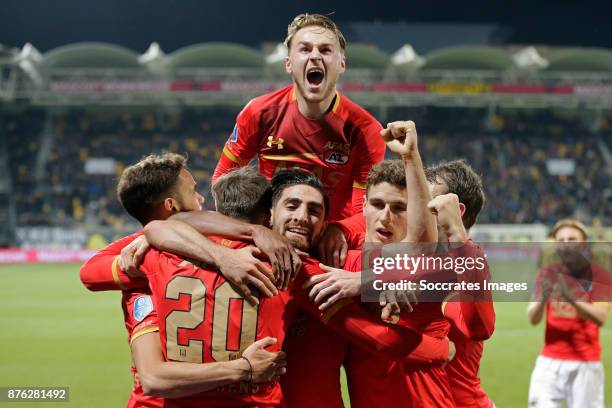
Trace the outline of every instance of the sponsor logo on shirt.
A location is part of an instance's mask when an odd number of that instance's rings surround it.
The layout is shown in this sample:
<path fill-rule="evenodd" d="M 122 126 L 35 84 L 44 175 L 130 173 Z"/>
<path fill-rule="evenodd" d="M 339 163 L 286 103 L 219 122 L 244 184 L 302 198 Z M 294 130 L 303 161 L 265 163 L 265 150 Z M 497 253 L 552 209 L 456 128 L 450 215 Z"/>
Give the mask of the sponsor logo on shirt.
<path fill-rule="evenodd" d="M 236 123 L 232 133 L 230 137 L 230 142 L 234 143 L 238 141 L 238 135 L 239 133 L 238 128 Z"/>
<path fill-rule="evenodd" d="M 324 153 L 324 158 L 325 162 L 332 164 L 346 164 L 349 160 L 349 155 L 341 151 L 333 150 L 329 150 Z"/>
<path fill-rule="evenodd" d="M 135 321 L 141 321 L 148 315 L 153 311 L 153 305 L 151 297 L 148 295 L 144 295 L 137 298 L 134 303 L 133 313 Z"/>
<path fill-rule="evenodd" d="M 340 150 L 348 154 L 350 153 L 351 149 L 350 144 L 338 142 L 330 141 L 329 141 L 325 144 L 324 149 L 333 150 Z"/>

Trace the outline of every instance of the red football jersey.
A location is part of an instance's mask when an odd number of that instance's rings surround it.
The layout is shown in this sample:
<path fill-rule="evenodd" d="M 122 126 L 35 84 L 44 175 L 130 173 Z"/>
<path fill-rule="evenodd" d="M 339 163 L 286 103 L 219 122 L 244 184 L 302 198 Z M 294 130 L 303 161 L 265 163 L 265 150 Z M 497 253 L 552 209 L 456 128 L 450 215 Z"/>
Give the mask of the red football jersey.
<path fill-rule="evenodd" d="M 279 343 L 269 349 L 274 351 L 279 349 L 285 337 L 285 331 L 294 314 L 293 309 L 298 306 L 319 318 L 333 329 L 347 335 L 351 341 L 371 352 L 388 359 L 401 359 L 413 352 L 423 352 L 426 358 L 438 361 L 448 354 L 448 347 L 445 341 L 420 335 L 412 330 L 393 327 L 379 322 L 352 300 L 340 301 L 323 313 L 310 301 L 303 284 L 309 277 L 324 272 L 317 266 L 318 262 L 312 259 L 304 261 L 302 272 L 293 283 L 290 291 L 271 298 L 260 299 L 260 305 L 252 306 L 245 302 L 237 290 L 218 273 L 203 269 L 174 255 L 151 250 L 146 256 L 143 268 L 149 279 L 160 323 L 160 333 L 164 355 L 167 360 L 197 362 L 225 361 L 238 357 L 241 351 L 257 339 L 268 336 L 276 337 Z M 174 400 L 166 399 L 165 406 L 199 406 L 206 404 L 217 406 L 279 406 L 283 404 L 280 388 L 276 381 L 258 386 L 243 383 L 226 386 L 214 391 Z"/>
<path fill-rule="evenodd" d="M 340 227 L 347 241 L 349 249 L 357 249 L 361 250 L 364 246 L 365 242 L 365 231 L 366 227 L 365 223 L 365 219 L 363 212 L 334 223 L 336 225 Z"/>
<path fill-rule="evenodd" d="M 269 351 L 279 351 L 285 335 L 286 323 L 291 317 L 286 316 L 287 297 L 281 296 L 260 299 L 260 305 L 253 306 L 244 300 L 239 291 L 218 272 L 201 268 L 195 264 L 168 253 L 151 250 L 147 253 L 142 268 L 147 275 L 153 294 L 154 302 L 159 314 L 162 349 L 166 360 L 199 363 L 228 361 L 238 358 L 243 350 L 255 341 L 268 336 L 278 338 L 278 343 L 269 347 Z M 279 381 L 256 385 L 245 382 L 226 385 L 215 390 L 175 399 L 166 399 L 165 407 L 193 407 L 205 405 L 224 407 L 255 406 L 283 406 Z"/>
<path fill-rule="evenodd" d="M 450 302 L 444 304 L 443 308 L 445 317 L 452 323 L 448 338 L 456 344 L 456 357 L 446 366 L 446 370 L 456 407 L 490 408 L 494 405 L 481 386 L 479 375 L 480 363 L 483 351 L 483 341 L 491 337 L 494 331 L 495 313 L 490 291 L 484 290 L 477 292 L 462 292 L 453 294 Z M 484 280 L 490 281 L 490 273 L 487 262 L 483 270 L 473 269 L 457 275 L 459 281 L 478 283 L 480 287 L 484 289 Z M 464 250 L 473 258 L 480 257 L 485 258 L 481 248 L 471 241 L 464 246 Z"/>
<path fill-rule="evenodd" d="M 352 407 L 360 408 L 397 406 L 408 407 L 449 407 L 454 406 L 446 373 L 441 362 L 420 362 L 410 356 L 404 360 L 394 361 L 377 357 L 358 347 L 351 345 L 345 365 Z M 427 327 L 429 334 L 442 339 L 443 329 L 435 326 Z M 431 308 L 419 308 L 425 315 L 432 316 Z M 409 322 L 404 318 L 402 324 L 409 326 Z"/>
<path fill-rule="evenodd" d="M 333 108 L 322 119 L 312 120 L 305 117 L 299 111 L 293 84 L 280 90 L 255 98 L 248 103 L 238 116 L 234 130 L 224 147 L 222 156 L 213 176 L 213 181 L 233 168 L 246 165 L 257 154 L 260 172 L 270 179 L 280 169 L 300 167 L 311 171 L 321 179 L 330 201 L 330 221 L 339 220 L 361 211 L 366 178 L 372 166 L 384 159 L 385 144 L 380 136 L 381 124 L 367 112 L 338 91 Z"/>
<path fill-rule="evenodd" d="M 281 380 L 284 395 L 289 407 L 296 408 L 305 408 L 325 406 L 329 408 L 344 407 L 341 394 L 340 375 L 340 368 L 344 361 L 349 342 L 346 337 L 334 331 L 318 320 L 304 312 L 299 311 L 285 339 L 284 349 L 287 353 L 288 368 L 287 373 Z M 348 251 L 344 270 L 361 271 L 360 251 Z M 308 384 L 308 388 L 317 392 L 305 392 L 304 384 Z"/>
<path fill-rule="evenodd" d="M 558 263 L 540 269 L 536 278 L 536 295 L 541 289 L 543 279 L 547 279 L 553 286 L 552 292 L 546 306 L 546 323 L 545 342 L 541 354 L 546 357 L 565 360 L 588 361 L 599 361 L 601 357 L 601 346 L 599 340 L 599 326 L 595 323 L 578 316 L 575 307 L 568 302 L 563 300 L 560 284 L 558 280 L 559 276 L 555 270 L 562 268 Z M 610 279 L 610 273 L 597 264 L 591 263 L 590 267 L 592 274 L 592 278 L 586 288 L 577 280 L 567 273 L 562 273 L 569 291 L 578 299 L 589 302 L 609 302 L 612 288 L 612 283 Z"/>
<path fill-rule="evenodd" d="M 413 363 L 403 365 L 405 382 L 408 392 L 408 399 L 413 401 L 406 406 L 433 407 L 444 407 L 453 405 L 448 377 L 442 365 L 425 364 L 420 366 Z M 382 364 L 374 358 L 358 350 L 351 350 L 349 356 L 352 361 L 347 367 L 357 375 L 351 380 L 354 384 L 352 388 L 360 390 L 354 400 L 366 400 L 373 404 L 378 400 L 377 395 L 367 392 L 366 384 L 371 384 L 372 390 L 389 388 L 389 384 L 397 383 L 397 378 L 394 374 L 398 368 Z M 420 333 L 437 338 L 443 338 L 449 333 L 450 325 L 442 313 L 440 302 L 424 302 L 416 305 L 413 312 L 403 314 L 398 324 L 407 327 L 411 328 Z M 365 217 L 359 214 L 338 222 L 351 248 L 355 245 L 363 245 L 365 238 Z M 405 398 L 403 391 L 397 395 L 398 399 Z"/>
<path fill-rule="evenodd" d="M 130 344 L 138 337 L 145 334 L 159 331 L 157 313 L 154 307 L 150 290 L 148 289 L 138 290 L 123 291 L 122 298 L 122 305 L 124 316 L 125 325 L 128 332 L 128 336 Z M 162 408 L 164 403 L 164 398 L 153 397 L 144 395 L 136 368 L 132 365 L 133 384 L 131 393 L 126 406 L 128 408 Z"/>
<path fill-rule="evenodd" d="M 448 379 L 452 392 L 453 399 L 457 408 L 489 408 L 494 405 L 486 393 L 482 388 L 479 376 L 480 362 L 483 352 L 483 341 L 471 340 L 467 338 L 461 333 L 456 328 L 452 327 L 449 333 L 449 339 L 454 342 L 456 349 L 456 354 L 454 359 L 445 367 L 448 375 Z"/>
<path fill-rule="evenodd" d="M 133 278 L 125 274 L 119 266 L 118 259 L 122 249 L 144 233 L 143 230 L 115 241 L 101 250 L 86 262 L 80 269 L 80 277 L 83 284 L 91 291 L 120 290 L 139 289 L 148 287 L 148 282 L 146 278 Z"/>
<path fill-rule="evenodd" d="M 141 231 L 118 240 L 110 244 L 87 261 L 80 269 L 80 276 L 83 283 L 87 288 L 93 291 L 106 290 L 118 290 L 128 288 L 141 288 L 122 291 L 122 310 L 130 344 L 136 338 L 141 335 L 158 330 L 157 315 L 150 298 L 150 292 L 146 278 L 131 278 L 122 272 L 118 264 L 118 258 L 122 249 L 144 233 Z M 131 394 L 127 403 L 127 408 L 146 407 L 162 407 L 164 399 L 144 395 L 135 367 L 131 366 L 131 370 L 134 380 Z"/>

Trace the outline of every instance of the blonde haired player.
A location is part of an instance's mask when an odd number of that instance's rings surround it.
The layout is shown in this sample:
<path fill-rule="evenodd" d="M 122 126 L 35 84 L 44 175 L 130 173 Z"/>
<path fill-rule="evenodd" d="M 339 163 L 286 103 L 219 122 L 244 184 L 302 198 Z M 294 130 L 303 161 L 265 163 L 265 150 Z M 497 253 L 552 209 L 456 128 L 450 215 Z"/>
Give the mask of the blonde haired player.
<path fill-rule="evenodd" d="M 373 165 L 383 160 L 385 145 L 379 134 L 382 128 L 379 122 L 366 111 L 337 90 L 337 81 L 345 69 L 345 39 L 335 23 L 326 16 L 318 14 L 300 14 L 289 24 L 285 41 L 288 51 L 286 62 L 286 71 L 292 78 L 292 84 L 277 91 L 257 97 L 250 101 L 238 115 L 234 129 L 225 145 L 213 176 L 213 183 L 222 175 L 234 169 L 247 164 L 257 155 L 260 173 L 270 179 L 279 170 L 298 167 L 308 170 L 320 178 L 330 202 L 329 221 L 342 219 L 362 211 L 366 177 Z"/>
<path fill-rule="evenodd" d="M 588 260 L 585 255 L 587 235 L 586 227 L 577 220 L 563 219 L 552 228 L 551 235 L 558 244 L 557 251 L 561 261 L 541 268 L 536 277 L 536 289 L 534 297 L 528 308 L 528 318 L 534 326 L 541 321 L 546 310 L 546 326 L 545 343 L 532 373 L 529 394 L 529 407 L 561 408 L 564 400 L 569 408 L 604 408 L 604 372 L 601 360 L 601 346 L 599 340 L 599 327 L 605 323 L 609 314 L 612 283 L 609 273 L 600 266 Z"/>

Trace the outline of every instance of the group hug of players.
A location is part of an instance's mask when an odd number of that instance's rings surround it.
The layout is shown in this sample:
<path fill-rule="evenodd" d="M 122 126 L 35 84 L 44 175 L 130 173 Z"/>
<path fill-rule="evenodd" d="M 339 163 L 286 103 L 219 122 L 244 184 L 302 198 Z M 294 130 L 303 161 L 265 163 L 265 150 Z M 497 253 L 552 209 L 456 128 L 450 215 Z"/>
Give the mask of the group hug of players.
<path fill-rule="evenodd" d="M 345 39 L 329 17 L 303 13 L 291 22 L 285 42 L 288 48 L 287 71 L 294 81 L 290 86 L 252 100 L 238 116 L 234 130 L 225 145 L 211 183 L 216 211 L 200 211 L 203 201 L 183 156 L 173 153 L 151 155 L 124 170 L 116 190 L 123 208 L 143 225 L 143 231 L 116 241 L 101 251 L 81 267 L 81 280 L 91 290 L 123 290 L 122 305 L 132 353 L 134 384 L 128 407 L 227 407 L 234 406 L 343 407 L 339 369 L 344 365 L 352 407 L 493 407 L 493 403 L 481 388 L 478 373 L 484 341 L 493 334 L 495 316 L 492 302 L 486 292 L 477 302 L 464 300 L 460 294 L 449 292 L 443 301 L 415 303 L 408 292 L 385 293 L 376 307 L 360 302 L 364 243 L 437 242 L 460 255 L 481 256 L 480 249 L 467 236 L 485 202 L 481 178 L 463 161 L 451 161 L 424 169 L 420 156 L 415 124 L 411 121 L 393 122 L 383 128 L 370 114 L 336 90 L 336 81 L 345 68 Z M 385 148 L 399 157 L 395 160 L 384 160 Z M 246 165 L 257 155 L 259 171 Z M 487 279 L 487 268 L 477 279 Z M 456 279 L 474 279 L 468 273 Z"/>

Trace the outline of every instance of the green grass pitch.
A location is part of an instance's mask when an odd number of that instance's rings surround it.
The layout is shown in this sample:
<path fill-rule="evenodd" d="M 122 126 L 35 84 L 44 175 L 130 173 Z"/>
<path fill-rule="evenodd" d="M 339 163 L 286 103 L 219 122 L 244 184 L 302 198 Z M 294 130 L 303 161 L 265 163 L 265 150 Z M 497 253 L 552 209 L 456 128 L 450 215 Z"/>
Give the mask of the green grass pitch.
<path fill-rule="evenodd" d="M 3 292 L 0 300 L 0 386 L 70 386 L 70 403 L 1 403 L 1 408 L 34 406 L 87 407 L 117 407 L 124 406 L 130 391 L 131 382 L 129 350 L 120 307 L 120 296 L 118 292 L 90 293 L 82 286 L 78 277 L 78 265 L 1 265 L 0 270 L 0 286 Z M 497 303 L 497 325 L 494 337 L 486 343 L 481 372 L 484 387 L 499 407 L 525 407 L 529 377 L 543 338 L 543 326 L 531 328 L 526 319 L 524 303 Z M 612 330 L 609 322 L 602 330 L 603 360 L 608 374 L 606 378 L 606 405 L 612 407 Z"/>

